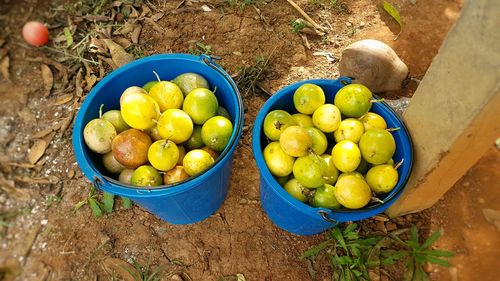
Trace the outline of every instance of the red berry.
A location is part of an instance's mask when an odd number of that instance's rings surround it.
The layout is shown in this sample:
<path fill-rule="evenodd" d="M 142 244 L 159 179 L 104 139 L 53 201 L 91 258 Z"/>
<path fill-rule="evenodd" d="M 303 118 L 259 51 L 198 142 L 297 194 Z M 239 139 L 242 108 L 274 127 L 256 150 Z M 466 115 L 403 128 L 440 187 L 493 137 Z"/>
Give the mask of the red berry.
<path fill-rule="evenodd" d="M 40 46 L 44 45 L 48 42 L 49 38 L 49 32 L 46 26 L 42 23 L 34 21 L 30 21 L 25 24 L 22 31 L 22 34 L 26 42 L 34 46 Z"/>

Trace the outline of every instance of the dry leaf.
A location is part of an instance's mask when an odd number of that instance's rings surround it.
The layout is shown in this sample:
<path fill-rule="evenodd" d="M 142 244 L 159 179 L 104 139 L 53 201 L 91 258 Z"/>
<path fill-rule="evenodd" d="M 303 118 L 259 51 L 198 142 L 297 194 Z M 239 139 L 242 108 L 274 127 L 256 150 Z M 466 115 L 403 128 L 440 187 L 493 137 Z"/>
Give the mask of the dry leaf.
<path fill-rule="evenodd" d="M 51 88 L 52 90 L 54 80 L 52 72 L 49 67 L 45 64 L 41 64 L 40 66 L 42 75 L 42 77 L 44 84 L 45 96 L 47 96 L 50 94 Z"/>
<path fill-rule="evenodd" d="M 145 21 L 150 24 L 151 24 L 154 30 L 162 34 L 165 32 L 163 28 L 158 24 L 155 22 L 150 18 L 145 18 Z"/>
<path fill-rule="evenodd" d="M 10 74 L 9 72 L 10 60 L 9 56 L 5 56 L 0 62 L 0 72 L 2 75 L 6 80 L 10 81 Z"/>
<path fill-rule="evenodd" d="M 11 197 L 15 198 L 15 199 L 23 201 L 27 201 L 31 199 L 31 197 L 27 190 L 23 189 L 18 189 L 20 188 L 15 187 L 15 182 L 11 180 L 7 180 L 1 177 L 0 178 L 0 189 L 1 189 Z"/>
<path fill-rule="evenodd" d="M 112 59 L 112 61 L 117 65 L 115 66 L 119 67 L 134 60 L 134 56 L 133 55 L 128 53 L 119 45 L 110 39 L 104 39 L 104 41 L 108 47 L 109 48 Z"/>
<path fill-rule="evenodd" d="M 137 18 L 139 15 L 136 9 L 132 6 L 130 6 L 132 11 L 131 12 L 128 17 L 131 18 Z"/>
<path fill-rule="evenodd" d="M 61 121 L 61 124 L 60 131 L 63 133 L 68 129 L 72 122 L 74 115 L 74 111 L 69 114 L 71 115 L 67 117 Z"/>
<path fill-rule="evenodd" d="M 32 136 L 33 139 L 39 139 L 44 137 L 53 132 L 53 129 L 50 127 L 39 131 L 33 135 Z"/>
<path fill-rule="evenodd" d="M 111 58 L 108 58 L 100 56 L 98 57 L 105 62 L 114 70 L 118 68 L 119 67 L 115 64 Z M 102 74 L 102 78 L 104 75 L 105 74 Z M 101 67 L 100 71 L 102 69 L 102 65 Z M 104 73 L 104 69 L 102 72 Z"/>
<path fill-rule="evenodd" d="M 126 49 L 132 45 L 132 42 L 129 40 L 125 38 L 114 38 L 116 39 L 112 39 L 123 48 Z"/>
<path fill-rule="evenodd" d="M 115 258 L 106 258 L 102 263 L 104 269 L 108 274 L 122 278 L 125 281 L 130 281 L 141 280 L 140 273 L 130 264 L 122 260 Z"/>
<path fill-rule="evenodd" d="M 132 31 L 131 35 L 131 39 L 134 44 L 138 44 L 139 37 L 142 29 L 142 25 L 139 25 L 139 23 L 133 31 Z"/>
<path fill-rule="evenodd" d="M 88 51 L 91 53 L 96 53 L 103 54 L 107 53 L 108 49 L 105 43 L 101 40 L 94 37 L 91 37 L 90 43 L 89 44 Z"/>
<path fill-rule="evenodd" d="M 28 157 L 29 163 L 34 164 L 43 156 L 48 145 L 46 141 L 42 139 L 37 139 L 33 145 L 30 149 L 28 153 Z"/>
<path fill-rule="evenodd" d="M 77 97 L 82 97 L 83 93 L 82 80 L 82 69 L 80 68 L 77 73 L 75 80 L 75 93 Z"/>
<path fill-rule="evenodd" d="M 62 77 L 62 84 L 61 88 L 65 88 L 68 83 L 68 72 L 65 66 L 58 62 L 50 59 L 46 57 L 41 57 L 31 58 L 29 57 L 25 60 L 32 62 L 41 62 L 47 65 L 51 65 L 53 66 L 61 73 Z"/>
<path fill-rule="evenodd" d="M 88 91 L 90 91 L 90 90 L 94 85 L 97 81 L 97 77 L 93 74 L 89 76 L 87 74 L 85 78 L 86 82 L 86 88 L 84 88 Z"/>
<path fill-rule="evenodd" d="M 15 177 L 16 181 L 18 181 L 31 184 L 55 184 L 59 182 L 61 180 L 57 176 L 51 175 L 44 177 L 37 177 L 21 176 L 17 176 Z"/>
<path fill-rule="evenodd" d="M 139 18 L 142 18 L 146 16 L 151 12 L 151 9 L 146 5 L 144 3 L 141 7 L 142 9 L 141 16 L 140 14 Z"/>
<path fill-rule="evenodd" d="M 24 107 L 22 110 L 17 112 L 18 116 L 22 119 L 23 123 L 35 123 L 37 122 L 36 117 L 36 115 L 32 113 L 30 109 L 28 107 Z"/>
<path fill-rule="evenodd" d="M 26 231 L 23 231 L 23 238 L 21 239 L 17 239 L 16 244 L 13 249 L 13 251 L 12 255 L 18 257 L 26 257 L 26 256 L 30 251 L 37 237 L 41 227 L 41 224 L 37 223 L 32 225 L 34 226 Z"/>
<path fill-rule="evenodd" d="M 161 13 L 157 13 L 153 15 L 150 17 L 152 20 L 156 22 L 161 19 L 164 15 L 164 13 L 160 12 Z"/>
<path fill-rule="evenodd" d="M 55 106 L 61 105 L 67 103 L 73 99 L 73 95 L 74 94 L 70 93 L 68 94 L 67 94 L 57 97 L 56 101 L 54 103 Z"/>
<path fill-rule="evenodd" d="M 131 21 L 127 21 L 126 23 L 119 28 L 113 32 L 113 35 L 125 35 L 133 31 L 135 28 L 137 24 L 135 22 Z"/>

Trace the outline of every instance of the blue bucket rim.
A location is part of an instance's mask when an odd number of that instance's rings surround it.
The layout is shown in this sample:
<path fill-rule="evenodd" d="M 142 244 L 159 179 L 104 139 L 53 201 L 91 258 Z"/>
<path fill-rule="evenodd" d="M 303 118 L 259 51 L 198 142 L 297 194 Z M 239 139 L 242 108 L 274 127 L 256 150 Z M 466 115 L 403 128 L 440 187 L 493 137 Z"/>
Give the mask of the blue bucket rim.
<path fill-rule="evenodd" d="M 382 207 L 388 207 L 394 203 L 404 191 L 404 188 L 408 182 L 413 166 L 413 162 L 414 156 L 412 140 L 406 125 L 402 119 L 383 99 L 377 103 L 389 111 L 401 124 L 401 129 L 404 133 L 408 141 L 408 146 L 410 153 L 410 163 L 405 163 L 402 165 L 409 165 L 409 172 L 400 184 L 388 194 L 383 203 L 379 203 L 358 209 L 345 209 L 335 210 L 324 208 L 311 206 L 296 199 L 286 192 L 270 172 L 264 160 L 262 153 L 262 148 L 260 144 L 260 140 L 262 133 L 262 126 L 266 113 L 270 112 L 271 108 L 276 102 L 280 98 L 292 89 L 297 88 L 301 85 L 306 83 L 319 84 L 331 84 L 340 82 L 345 85 L 353 83 L 351 77 L 340 77 L 337 79 L 312 79 L 302 80 L 283 87 L 273 94 L 264 104 L 259 111 L 255 119 L 252 134 L 252 148 L 257 167 L 264 167 L 259 169 L 260 177 L 265 179 L 276 192 L 287 204 L 291 205 L 304 214 L 309 214 L 316 213 L 326 219 L 330 218 L 337 222 L 349 221 L 351 220 L 338 220 L 337 215 L 347 216 L 351 215 L 356 216 L 361 213 L 365 213 L 376 210 Z M 378 96 L 374 95 L 374 98 L 381 100 Z M 255 126 L 255 124 L 260 124 L 260 126 Z"/>
<path fill-rule="evenodd" d="M 173 195 L 185 192 L 198 185 L 204 181 L 216 171 L 220 170 L 226 161 L 230 159 L 241 137 L 244 123 L 244 110 L 242 98 L 238 88 L 235 83 L 226 71 L 220 66 L 214 62 L 214 58 L 203 54 L 199 56 L 179 53 L 173 53 L 169 54 L 156 54 L 141 58 L 127 64 L 113 71 L 107 75 L 93 87 L 82 103 L 75 118 L 72 137 L 73 147 L 78 165 L 88 179 L 92 181 L 94 185 L 100 188 L 106 189 L 113 185 L 112 193 L 123 196 L 132 198 L 145 196 L 150 197 Z M 84 114 L 99 91 L 112 79 L 138 65 L 160 60 L 170 60 L 168 59 L 184 60 L 201 64 L 210 67 L 217 72 L 233 91 L 236 98 L 238 108 L 238 112 L 234 118 L 234 126 L 232 134 L 224 150 L 220 153 L 213 166 L 207 170 L 195 176 L 182 181 L 169 185 L 163 185 L 153 188 L 147 188 L 124 184 L 114 179 L 104 175 L 95 167 L 90 158 L 84 151 L 83 130 L 84 126 L 83 121 Z M 183 186 L 189 182 L 190 186 Z M 197 72 L 195 70 L 186 72 Z"/>

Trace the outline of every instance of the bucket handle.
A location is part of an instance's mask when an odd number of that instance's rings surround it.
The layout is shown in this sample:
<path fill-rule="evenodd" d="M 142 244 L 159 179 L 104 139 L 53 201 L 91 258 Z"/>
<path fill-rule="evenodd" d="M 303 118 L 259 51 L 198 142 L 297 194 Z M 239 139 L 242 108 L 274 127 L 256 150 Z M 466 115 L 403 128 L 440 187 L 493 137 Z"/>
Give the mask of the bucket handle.
<path fill-rule="evenodd" d="M 103 189 L 102 190 L 101 186 L 106 184 L 104 179 L 99 178 L 101 177 L 95 176 L 94 177 L 92 182 L 94 189 L 95 187 L 95 191 L 96 190 L 102 191 Z"/>
<path fill-rule="evenodd" d="M 233 89 L 235 93 L 239 93 L 238 87 L 236 85 L 229 75 L 219 66 L 213 61 L 216 60 L 221 60 L 221 56 L 209 56 L 204 54 L 200 54 L 200 59 L 206 64 L 215 70 L 224 77 Z"/>
<path fill-rule="evenodd" d="M 319 210 L 318 213 L 324 220 L 329 222 L 333 224 L 334 227 L 336 225 L 340 222 L 338 222 L 334 219 L 329 217 L 328 212 L 324 210 Z"/>

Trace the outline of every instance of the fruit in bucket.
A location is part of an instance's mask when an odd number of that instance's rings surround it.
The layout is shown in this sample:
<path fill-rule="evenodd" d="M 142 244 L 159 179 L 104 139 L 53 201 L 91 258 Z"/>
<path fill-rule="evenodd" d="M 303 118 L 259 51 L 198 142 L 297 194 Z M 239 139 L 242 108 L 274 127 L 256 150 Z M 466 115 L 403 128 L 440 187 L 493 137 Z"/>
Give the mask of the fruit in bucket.
<path fill-rule="evenodd" d="M 156 101 L 160 108 L 161 112 L 164 112 L 165 110 L 174 108 L 177 109 L 181 108 L 183 103 L 184 97 L 180 88 L 175 84 L 171 82 L 167 81 L 158 81 L 158 83 L 154 84 L 149 91 L 149 95 Z"/>
<path fill-rule="evenodd" d="M 339 109 L 342 114 L 348 117 L 353 117 L 358 118 L 364 115 L 370 110 L 372 101 L 371 102 L 372 95 L 371 91 L 366 87 L 360 84 L 350 84 L 340 89 L 337 93 L 334 99 L 334 103 Z"/>
<path fill-rule="evenodd" d="M 89 149 L 96 153 L 103 154 L 108 153 L 111 149 L 111 145 L 113 140 L 117 134 L 114 126 L 108 121 L 103 119 L 98 118 L 92 120 L 85 126 L 83 134 L 84 136 L 84 140 Z"/>
<path fill-rule="evenodd" d="M 158 128 L 159 134 L 163 139 L 167 139 L 172 141 L 177 144 L 183 143 L 188 140 L 191 136 L 194 127 L 191 119 L 188 114 L 183 111 L 179 109 L 167 109 L 162 115 L 158 121 Z"/>
<path fill-rule="evenodd" d="M 312 139 L 306 129 L 302 127 L 294 125 L 287 128 L 283 131 L 280 137 L 279 142 L 283 150 L 289 155 L 293 157 L 299 157 L 306 156 L 309 151 L 312 147 Z"/>
<path fill-rule="evenodd" d="M 287 112 L 283 110 L 273 110 L 265 117 L 263 127 L 264 133 L 270 140 L 275 141 L 279 139 L 281 134 L 284 130 L 290 126 L 297 124 L 295 119 Z"/>
<path fill-rule="evenodd" d="M 382 165 L 378 165 L 372 168 L 367 172 L 366 177 L 367 182 L 373 192 L 378 193 L 385 193 L 389 192 L 396 186 L 398 179 L 398 173 L 396 169 L 393 165 L 384 164 Z"/>
<path fill-rule="evenodd" d="M 198 88 L 193 90 L 187 95 L 186 94 L 185 100 L 182 106 L 182 110 L 186 112 L 192 119 L 194 124 L 202 125 L 209 119 L 217 114 L 218 108 L 218 102 L 216 97 L 214 93 L 208 89 L 202 88 Z"/>
<path fill-rule="evenodd" d="M 172 169 L 164 173 L 163 180 L 164 184 L 173 184 L 184 180 L 189 178 L 189 176 L 184 169 L 183 166 L 177 166 Z"/>
<path fill-rule="evenodd" d="M 158 171 L 154 168 L 148 165 L 144 165 L 139 167 L 132 173 L 131 180 L 131 184 L 137 186 L 145 187 L 149 187 L 158 186 L 162 184 L 162 178 Z"/>
<path fill-rule="evenodd" d="M 395 141 L 391 133 L 386 130 L 376 129 L 370 129 L 362 135 L 359 143 L 359 147 L 364 159 L 369 163 L 376 165 L 383 164 L 390 160 L 395 152 L 396 146 Z"/>
<path fill-rule="evenodd" d="M 126 123 L 131 127 L 137 129 L 143 130 L 148 129 L 154 126 L 156 121 L 160 116 L 160 108 L 158 104 L 152 97 L 147 94 L 142 93 L 138 91 L 129 91 L 126 95 L 122 95 L 120 102 L 121 114 Z"/>
<path fill-rule="evenodd" d="M 184 73 L 174 78 L 173 83 L 175 83 L 181 90 L 184 95 L 184 96 L 188 95 L 191 91 L 197 88 L 204 88 L 208 89 L 209 87 L 208 81 L 202 76 L 196 73 Z"/>
<path fill-rule="evenodd" d="M 114 157 L 119 163 L 128 168 L 136 168 L 148 162 L 148 149 L 152 143 L 150 137 L 145 133 L 139 130 L 135 129 L 129 129 L 119 134 L 113 139 L 112 144 L 112 152 Z"/>
<path fill-rule="evenodd" d="M 303 185 L 308 188 L 316 188 L 322 186 L 326 181 L 324 176 L 327 165 L 323 158 L 313 154 L 297 158 L 293 166 L 293 174 L 296 179 Z"/>
<path fill-rule="evenodd" d="M 148 150 L 148 159 L 152 166 L 156 169 L 160 171 L 168 171 L 175 167 L 178 161 L 179 155 L 179 150 L 176 144 L 169 140 L 158 140 L 151 145 Z"/>
<path fill-rule="evenodd" d="M 188 175 L 193 176 L 201 173 L 209 168 L 213 165 L 214 161 L 213 157 L 207 152 L 203 150 L 199 149 L 195 149 L 188 152 L 183 159 L 183 163 L 184 169 Z"/>
<path fill-rule="evenodd" d="M 362 122 L 356 119 L 352 118 L 346 118 L 340 122 L 339 128 L 334 132 L 334 138 L 337 143 L 343 140 L 349 140 L 355 143 L 358 143 L 361 137 L 364 132 L 364 126 Z"/>
<path fill-rule="evenodd" d="M 359 209 L 367 205 L 371 198 L 371 192 L 370 188 L 366 182 L 363 177 L 355 174 L 345 174 L 344 176 L 340 177 L 335 185 L 335 196 L 339 203 L 343 206 L 350 209 Z"/>
<path fill-rule="evenodd" d="M 265 148 L 263 152 L 263 156 L 266 163 L 272 175 L 280 177 L 287 176 L 292 173 L 293 166 L 294 164 L 295 158 L 285 153 L 278 142 L 270 142 Z"/>
<path fill-rule="evenodd" d="M 233 129 L 232 124 L 230 120 L 224 117 L 220 116 L 214 116 L 206 121 L 203 125 L 201 131 L 201 137 L 204 144 L 210 148 L 218 152 L 222 152 L 227 145 L 231 136 Z"/>
<path fill-rule="evenodd" d="M 351 172 L 355 170 L 359 166 L 361 159 L 361 154 L 360 150 L 357 145 L 353 142 L 349 140 L 343 140 L 338 143 L 333 147 L 332 152 L 332 159 L 335 166 L 339 171 L 346 172 Z"/>
<path fill-rule="evenodd" d="M 324 184 L 324 185 L 316 189 L 313 200 L 313 204 L 315 207 L 319 207 L 333 209 L 338 209 L 342 206 L 341 205 L 338 201 L 335 194 L 335 187 L 329 184 Z"/>
<path fill-rule="evenodd" d="M 329 104 L 325 104 L 321 106 L 313 113 L 312 118 L 313 125 L 317 128 L 326 133 L 330 133 L 335 131 L 339 127 L 341 120 L 341 115 L 339 109 L 335 105 Z"/>
<path fill-rule="evenodd" d="M 293 178 L 292 178 L 284 184 L 284 189 L 293 197 L 298 200 L 302 202 L 307 202 L 308 199 L 305 194 L 306 190 L 306 188 L 300 184 L 300 183 L 297 179 Z"/>
<path fill-rule="evenodd" d="M 293 102 L 298 112 L 305 114 L 312 114 L 319 107 L 325 103 L 325 96 L 323 90 L 319 86 L 312 84 L 307 83 L 300 86 L 295 92 L 293 96 Z"/>
<path fill-rule="evenodd" d="M 128 129 L 130 129 L 130 127 L 124 120 L 121 114 L 120 110 L 111 110 L 104 113 L 101 118 L 110 122 L 115 128 L 117 133 L 120 133 Z"/>
<path fill-rule="evenodd" d="M 110 151 L 102 156 L 103 164 L 107 171 L 117 174 L 121 173 L 126 167 L 124 166 L 115 159 L 112 152 Z"/>

